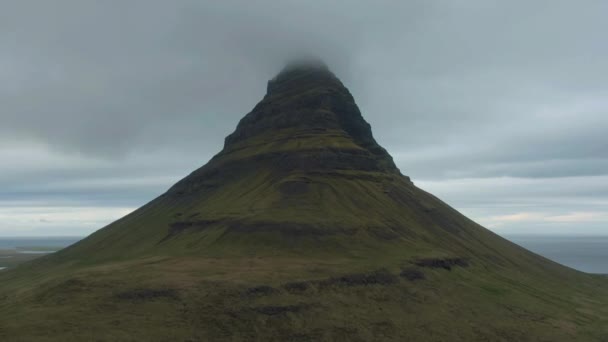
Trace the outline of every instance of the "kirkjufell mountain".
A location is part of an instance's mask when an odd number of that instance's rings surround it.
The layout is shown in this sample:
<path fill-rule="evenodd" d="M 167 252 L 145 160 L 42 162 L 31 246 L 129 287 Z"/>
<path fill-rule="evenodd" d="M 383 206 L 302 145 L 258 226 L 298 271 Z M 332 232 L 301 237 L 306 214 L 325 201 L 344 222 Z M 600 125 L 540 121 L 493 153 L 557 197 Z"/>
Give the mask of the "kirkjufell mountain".
<path fill-rule="evenodd" d="M 608 341 L 608 280 L 604 277 L 577 272 L 532 253 L 481 227 L 434 196 L 416 187 L 374 138 L 351 93 L 323 63 L 298 63 L 289 65 L 267 84 L 267 94 L 239 123 L 235 131 L 225 139 L 224 148 L 207 163 L 144 206 L 68 248 L 0 274 L 0 340 L 9 341 Z"/>

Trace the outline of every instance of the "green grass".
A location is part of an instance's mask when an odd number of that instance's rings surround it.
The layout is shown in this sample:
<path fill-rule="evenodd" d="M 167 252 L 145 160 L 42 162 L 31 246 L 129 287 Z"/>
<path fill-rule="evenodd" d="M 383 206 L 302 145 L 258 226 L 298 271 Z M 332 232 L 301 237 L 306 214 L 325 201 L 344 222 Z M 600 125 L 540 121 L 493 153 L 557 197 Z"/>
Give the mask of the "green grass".
<path fill-rule="evenodd" d="M 11 268 L 23 263 L 33 260 L 46 254 L 43 253 L 37 254 L 27 254 L 21 253 L 17 250 L 11 249 L 5 250 L 0 250 L 0 267 L 4 267 Z M 39 251 L 47 251 L 46 249 Z M 30 250 L 29 248 L 25 250 Z M 57 248 L 52 249 L 56 250 Z"/>
<path fill-rule="evenodd" d="M 599 279 L 572 271 L 566 272 L 575 282 L 569 287 L 546 274 L 526 275 L 506 269 L 487 269 L 487 265 L 479 264 L 450 270 L 421 268 L 427 279 L 411 282 L 401 277 L 397 283 L 347 286 L 337 285 L 323 287 L 318 284 L 337 275 L 359 273 L 385 268 L 396 276 L 403 265 L 409 265 L 410 258 L 383 254 L 371 259 L 367 253 L 359 257 L 341 258 L 255 257 L 251 258 L 235 257 L 215 258 L 197 257 L 157 257 L 80 269 L 69 269 L 41 276 L 46 280 L 33 286 L 25 278 L 10 298 L 3 298 L 0 314 L 11 319 L 2 320 L 0 334 L 4 341 L 18 335 L 25 340 L 188 340 L 249 340 L 282 341 L 297 338 L 313 340 L 420 340 L 424 341 L 459 340 L 525 341 L 546 340 L 554 341 L 597 340 L 606 333 L 606 319 L 605 292 Z M 312 283 L 309 288 L 301 292 L 289 292 L 283 285 L 299 281 Z M 249 288 L 266 285 L 276 289 L 271 294 L 247 295 Z M 125 298 L 124 294 L 139 293 L 143 290 L 162 294 L 148 298 Z M 161 295 L 169 289 L 175 293 L 175 297 Z M 270 308 L 280 313 L 269 313 Z"/>

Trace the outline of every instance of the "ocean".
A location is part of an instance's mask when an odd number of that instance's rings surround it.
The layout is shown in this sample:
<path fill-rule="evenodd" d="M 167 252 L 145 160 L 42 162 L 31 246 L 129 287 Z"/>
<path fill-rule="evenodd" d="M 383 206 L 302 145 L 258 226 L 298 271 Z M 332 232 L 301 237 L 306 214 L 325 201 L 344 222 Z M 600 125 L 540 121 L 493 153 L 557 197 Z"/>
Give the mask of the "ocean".
<path fill-rule="evenodd" d="M 584 272 L 595 273 L 608 274 L 608 236 L 554 236 L 532 235 L 513 235 L 505 237 L 515 243 L 527 249 L 559 263 Z"/>
<path fill-rule="evenodd" d="M 46 247 L 55 248 L 59 249 L 64 248 L 82 239 L 82 237 L 0 237 L 0 250 L 27 249 L 33 247 Z"/>
<path fill-rule="evenodd" d="M 505 237 L 523 247 L 552 260 L 575 269 L 590 273 L 595 273 L 608 274 L 608 236 L 557 236 L 535 235 L 510 235 Z M 0 237 L 0 250 L 7 249 L 14 249 L 18 248 L 26 250 L 30 247 L 55 247 L 59 249 L 66 247 L 78 241 L 81 237 L 31 237 L 5 238 Z"/>

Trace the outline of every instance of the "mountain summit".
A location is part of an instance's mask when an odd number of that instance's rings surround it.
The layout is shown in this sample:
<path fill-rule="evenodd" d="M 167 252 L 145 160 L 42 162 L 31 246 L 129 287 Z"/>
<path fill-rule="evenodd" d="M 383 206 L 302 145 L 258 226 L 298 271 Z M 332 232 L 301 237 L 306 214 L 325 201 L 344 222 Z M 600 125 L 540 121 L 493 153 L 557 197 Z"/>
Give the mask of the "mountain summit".
<path fill-rule="evenodd" d="M 268 82 L 266 95 L 226 138 L 224 148 L 211 160 L 146 205 L 70 247 L 7 272 L 0 273 L 0 340 L 31 340 L 262 341 L 546 341 L 600 340 L 608 335 L 608 293 L 605 279 L 571 270 L 532 253 L 483 228 L 432 195 L 420 189 L 399 171 L 388 152 L 377 143 L 348 89 L 323 63 L 292 63 Z"/>
<path fill-rule="evenodd" d="M 307 149 L 310 155 L 316 155 L 317 165 L 332 158 L 338 154 L 346 154 L 352 165 L 339 167 L 352 169 L 373 168 L 377 170 L 396 171 L 396 167 L 388 153 L 373 138 L 370 125 L 364 120 L 350 92 L 332 72 L 322 62 L 290 64 L 274 78 L 268 82 L 267 93 L 263 100 L 248 114 L 240 122 L 235 132 L 227 137 L 225 147 L 221 155 L 228 154 L 232 151 L 261 144 L 274 144 L 273 152 L 285 147 L 287 140 L 298 141 L 298 153 Z M 302 161 L 314 163 L 310 158 Z M 358 163 L 368 164 L 367 166 L 355 165 Z M 289 148 L 290 153 L 294 148 Z"/>

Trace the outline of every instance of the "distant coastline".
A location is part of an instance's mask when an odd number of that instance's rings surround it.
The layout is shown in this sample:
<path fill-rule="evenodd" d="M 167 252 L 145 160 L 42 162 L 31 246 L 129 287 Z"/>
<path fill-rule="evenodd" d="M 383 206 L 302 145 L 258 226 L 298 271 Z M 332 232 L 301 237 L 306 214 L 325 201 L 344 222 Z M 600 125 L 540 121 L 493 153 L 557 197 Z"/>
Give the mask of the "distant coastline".
<path fill-rule="evenodd" d="M 84 238 L 80 236 L 56 236 L 46 237 L 39 236 L 35 237 L 0 237 L 0 272 L 20 264 L 57 251 L 66 247 Z"/>
<path fill-rule="evenodd" d="M 511 234 L 503 236 L 513 242 L 540 255 L 564 265 L 584 272 L 608 276 L 608 235 L 561 235 L 553 236 L 533 234 Z M 34 237 L 0 237 L 0 269 L 13 267 L 20 263 L 57 251 L 81 240 L 84 236 L 38 236 Z"/>

